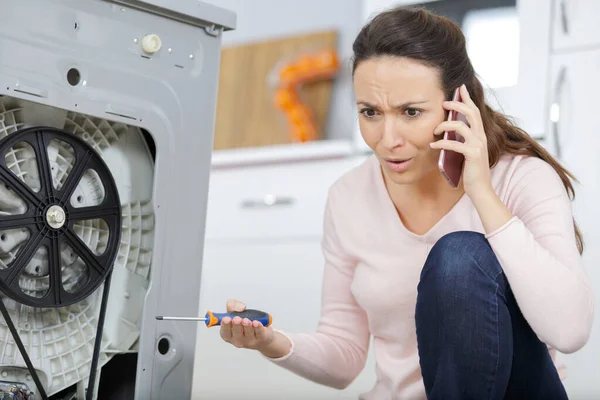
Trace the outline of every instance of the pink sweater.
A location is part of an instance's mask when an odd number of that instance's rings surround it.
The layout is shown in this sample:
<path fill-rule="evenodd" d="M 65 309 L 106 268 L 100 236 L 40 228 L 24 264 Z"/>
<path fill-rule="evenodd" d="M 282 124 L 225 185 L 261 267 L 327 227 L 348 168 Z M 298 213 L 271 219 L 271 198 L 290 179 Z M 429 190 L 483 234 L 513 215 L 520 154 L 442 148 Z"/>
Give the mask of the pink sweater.
<path fill-rule="evenodd" d="M 459 230 L 484 231 L 476 210 L 466 194 L 426 235 L 416 235 L 405 229 L 385 188 L 377 159 L 372 155 L 363 164 L 347 173 L 331 187 L 325 212 L 323 250 L 326 261 L 322 295 L 322 313 L 316 333 L 285 334 L 292 341 L 292 351 L 283 358 L 269 360 L 316 383 L 342 389 L 352 382 L 364 367 L 371 337 L 375 354 L 377 379 L 372 390 L 360 398 L 381 400 L 394 399 L 426 399 L 418 359 L 414 316 L 419 275 L 429 251 L 438 239 L 446 233 Z M 565 353 L 577 351 L 588 340 L 593 317 L 593 298 L 574 239 L 571 205 L 560 179 L 551 167 L 540 159 L 517 156 L 504 156 L 492 171 L 492 182 L 496 192 L 515 216 L 501 228 L 486 235 L 502 266 L 524 316 L 555 359 L 555 349 Z M 558 366 L 562 377 L 565 372 Z"/>

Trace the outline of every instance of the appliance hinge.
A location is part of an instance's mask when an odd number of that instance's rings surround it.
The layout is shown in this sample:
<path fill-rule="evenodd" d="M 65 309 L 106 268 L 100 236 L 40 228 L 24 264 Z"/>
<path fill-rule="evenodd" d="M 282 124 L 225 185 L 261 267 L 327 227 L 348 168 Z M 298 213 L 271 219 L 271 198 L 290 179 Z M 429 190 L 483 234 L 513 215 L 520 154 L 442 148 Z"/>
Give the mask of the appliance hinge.
<path fill-rule="evenodd" d="M 213 24 L 209 26 L 205 26 L 204 29 L 208 35 L 216 37 L 217 36 L 221 33 L 223 29 L 222 27 L 218 27 L 214 24 Z"/>

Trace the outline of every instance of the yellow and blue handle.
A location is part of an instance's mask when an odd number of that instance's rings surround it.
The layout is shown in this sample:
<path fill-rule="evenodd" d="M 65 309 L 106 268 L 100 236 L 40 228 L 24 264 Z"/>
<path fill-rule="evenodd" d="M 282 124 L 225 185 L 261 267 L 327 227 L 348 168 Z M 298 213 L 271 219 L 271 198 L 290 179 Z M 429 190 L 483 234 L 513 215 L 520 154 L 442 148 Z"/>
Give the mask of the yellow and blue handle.
<path fill-rule="evenodd" d="M 260 322 L 263 326 L 267 327 L 271 325 L 273 321 L 273 319 L 271 315 L 265 312 L 258 310 L 249 309 L 239 312 L 215 313 L 208 311 L 205 316 L 206 320 L 205 322 L 207 327 L 217 326 L 220 325 L 223 318 L 228 317 L 233 318 L 237 316 L 243 319 L 246 318 L 252 321 L 256 320 Z"/>

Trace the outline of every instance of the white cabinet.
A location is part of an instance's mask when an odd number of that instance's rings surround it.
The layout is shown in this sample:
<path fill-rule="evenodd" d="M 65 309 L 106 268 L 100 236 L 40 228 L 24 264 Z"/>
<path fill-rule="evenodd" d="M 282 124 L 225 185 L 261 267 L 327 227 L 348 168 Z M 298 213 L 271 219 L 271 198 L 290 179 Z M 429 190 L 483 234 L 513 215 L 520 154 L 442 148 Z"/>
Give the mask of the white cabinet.
<path fill-rule="evenodd" d="M 244 301 L 248 307 L 261 309 L 272 313 L 274 320 L 273 326 L 288 332 L 314 332 L 320 315 L 321 279 L 324 261 L 322 256 L 319 236 L 302 239 L 273 239 L 262 242 L 243 241 L 223 242 L 207 242 L 203 266 L 200 308 L 204 310 L 223 311 L 227 298 L 233 297 Z M 368 391 L 374 385 L 376 378 L 372 355 L 361 376 L 346 390 L 340 391 L 310 382 L 266 360 L 257 352 L 233 347 L 220 339 L 218 328 L 199 329 L 194 377 L 194 399 L 215 399 L 252 398 L 268 400 L 341 399 L 355 400 L 361 392 Z"/>
<path fill-rule="evenodd" d="M 518 38 L 517 45 L 518 50 L 517 73 L 514 83 L 491 89 L 489 94 L 490 102 L 494 103 L 493 98 L 497 97 L 500 109 L 514 118 L 518 125 L 535 138 L 545 137 L 545 129 L 548 113 L 544 106 L 547 102 L 547 88 L 548 68 L 550 57 L 550 39 L 548 34 L 550 30 L 551 16 L 550 2 L 535 0 L 516 0 Z M 510 51 L 497 51 L 492 45 L 489 52 L 492 58 L 512 57 Z M 489 33 L 501 42 L 504 35 L 501 29 Z M 506 26 L 510 29 L 508 20 Z"/>
<path fill-rule="evenodd" d="M 586 246 L 583 256 L 587 272 L 596 296 L 597 309 L 600 304 L 600 231 L 597 226 L 600 219 L 600 209 L 597 204 L 600 197 L 600 153 L 598 149 L 600 145 L 600 124 L 596 94 L 600 92 L 600 77 L 596 74 L 600 69 L 600 49 L 553 55 L 551 70 L 551 93 L 556 96 L 555 116 L 559 120 L 548 125 L 548 132 L 555 132 L 559 142 L 553 141 L 549 147 L 556 154 L 560 154 L 561 162 L 574 174 L 581 184 L 577 187 L 574 211 L 576 219 L 583 233 Z M 563 356 L 569 369 L 569 376 L 565 382 L 570 398 L 600 398 L 600 363 L 598 357 L 600 353 L 600 325 L 597 317 L 590 341 L 580 352 L 567 356 Z"/>
<path fill-rule="evenodd" d="M 596 0 L 553 0 L 553 22 L 552 26 L 553 40 L 553 51 L 568 51 L 588 48 L 596 46 L 600 46 L 600 24 L 598 24 L 598 18 L 600 15 L 600 1 Z"/>
<path fill-rule="evenodd" d="M 346 157 L 338 159 L 244 167 L 212 171 L 210 180 L 206 237 L 210 239 L 239 239 L 243 238 L 260 239 L 299 237 L 321 234 L 323 214 L 329 187 L 346 172 L 363 161 L 365 157 Z"/>

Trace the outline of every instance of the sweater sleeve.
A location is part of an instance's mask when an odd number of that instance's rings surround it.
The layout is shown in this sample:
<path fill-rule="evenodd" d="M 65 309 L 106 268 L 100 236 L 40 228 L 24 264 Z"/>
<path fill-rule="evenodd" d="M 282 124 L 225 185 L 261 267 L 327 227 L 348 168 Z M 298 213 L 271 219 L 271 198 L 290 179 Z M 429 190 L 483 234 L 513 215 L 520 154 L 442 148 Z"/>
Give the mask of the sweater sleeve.
<path fill-rule="evenodd" d="M 292 349 L 285 357 L 275 359 L 267 358 L 273 362 L 307 379 L 326 386 L 342 389 L 348 386 L 364 368 L 368 351 L 370 335 L 365 312 L 357 303 L 351 291 L 351 287 L 356 263 L 343 249 L 336 232 L 331 193 L 330 191 L 325 212 L 322 248 L 325 262 L 322 289 L 322 298 L 321 313 L 316 332 L 310 333 L 283 334 L 289 338 L 292 344 Z"/>
<path fill-rule="evenodd" d="M 515 172 L 504 201 L 513 214 L 513 218 L 499 229 L 486 235 L 502 267 L 523 315 L 542 342 L 564 353 L 572 353 L 583 347 L 589 338 L 594 315 L 594 298 L 586 277 L 582 260 L 577 247 L 575 238 L 571 202 L 559 177 L 549 165 L 539 160 L 524 165 Z"/>

